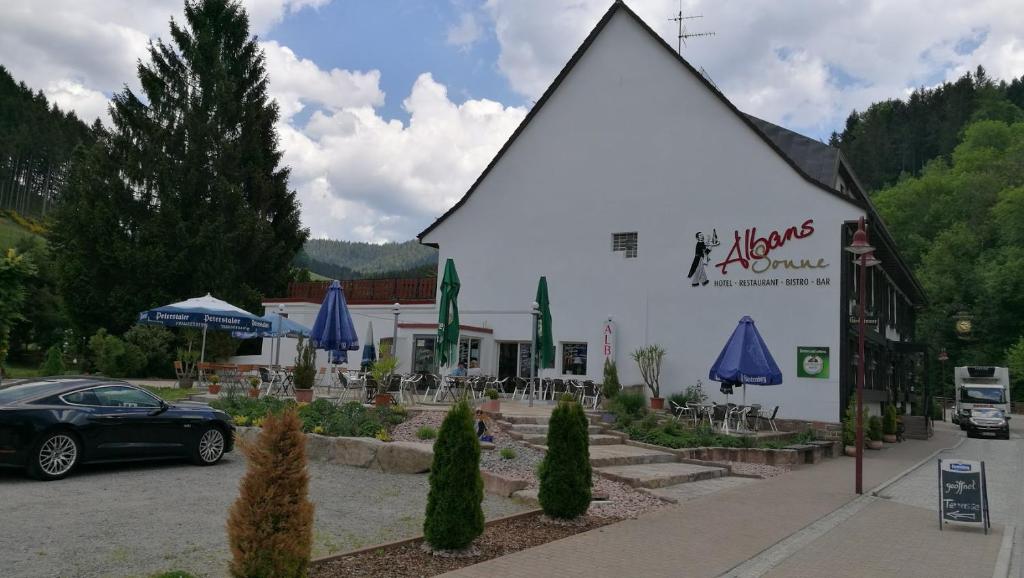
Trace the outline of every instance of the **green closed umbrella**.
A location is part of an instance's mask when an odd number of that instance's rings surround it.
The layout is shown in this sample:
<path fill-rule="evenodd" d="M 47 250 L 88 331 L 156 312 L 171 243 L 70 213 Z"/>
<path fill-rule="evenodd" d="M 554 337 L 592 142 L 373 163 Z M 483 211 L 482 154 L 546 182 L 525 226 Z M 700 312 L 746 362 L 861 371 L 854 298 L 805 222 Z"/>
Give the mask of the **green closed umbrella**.
<path fill-rule="evenodd" d="M 538 356 L 539 368 L 555 368 L 555 349 L 552 331 L 552 319 L 546 277 L 541 275 L 539 282 L 536 299 L 539 309 L 539 315 L 537 331 L 537 341 L 536 345 Z"/>
<path fill-rule="evenodd" d="M 441 293 L 439 303 L 439 324 L 436 345 L 438 367 L 447 366 L 453 361 L 453 351 L 457 351 L 457 347 L 459 336 L 459 319 L 457 303 L 457 299 L 461 284 L 458 277 L 453 260 L 449 258 L 446 262 L 441 285 Z"/>

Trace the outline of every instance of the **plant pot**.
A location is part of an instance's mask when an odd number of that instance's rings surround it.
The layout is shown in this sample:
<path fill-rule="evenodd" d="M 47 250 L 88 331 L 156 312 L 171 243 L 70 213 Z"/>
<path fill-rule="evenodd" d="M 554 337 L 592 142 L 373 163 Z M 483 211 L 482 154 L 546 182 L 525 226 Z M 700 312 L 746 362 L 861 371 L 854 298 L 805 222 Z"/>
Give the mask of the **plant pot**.
<path fill-rule="evenodd" d="M 882 440 L 870 440 L 866 443 L 868 448 L 874 450 L 879 450 L 883 448 L 883 444 Z"/>
<path fill-rule="evenodd" d="M 258 398 L 260 393 L 260 389 L 249 389 L 248 392 L 248 397 L 253 398 Z"/>
<path fill-rule="evenodd" d="M 500 399 L 488 399 L 480 404 L 480 409 L 487 412 L 496 413 L 500 412 Z"/>
<path fill-rule="evenodd" d="M 302 389 L 296 388 L 294 391 L 296 401 L 302 403 L 310 403 L 313 399 L 313 389 Z"/>
<path fill-rule="evenodd" d="M 883 437 L 883 441 L 886 443 L 891 443 L 889 444 L 897 443 L 898 440 L 896 435 L 894 434 L 884 434 Z"/>
<path fill-rule="evenodd" d="M 653 410 L 660 410 L 664 409 L 664 398 L 656 397 L 650 397 L 650 408 Z"/>
<path fill-rule="evenodd" d="M 846 445 L 848 446 L 844 446 L 844 451 L 845 455 L 851 457 L 855 457 L 856 455 L 856 447 L 854 446 Z"/>
<path fill-rule="evenodd" d="M 374 399 L 374 405 L 378 407 L 385 407 L 391 405 L 392 397 L 390 393 L 382 393 L 380 394 L 375 394 Z"/>
<path fill-rule="evenodd" d="M 217 395 L 221 392 L 221 388 L 220 384 L 214 384 L 212 383 L 208 385 L 208 393 L 212 395 Z"/>

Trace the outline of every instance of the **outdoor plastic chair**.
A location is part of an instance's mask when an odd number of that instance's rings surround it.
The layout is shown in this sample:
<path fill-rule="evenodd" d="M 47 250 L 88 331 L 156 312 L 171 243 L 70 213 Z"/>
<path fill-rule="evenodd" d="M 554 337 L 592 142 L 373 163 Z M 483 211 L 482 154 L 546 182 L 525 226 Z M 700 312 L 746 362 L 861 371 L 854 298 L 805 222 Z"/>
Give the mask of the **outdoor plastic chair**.
<path fill-rule="evenodd" d="M 778 428 L 775 422 L 776 417 L 780 408 L 777 404 L 772 410 L 769 415 L 764 417 L 764 418 L 769 424 L 773 432 L 779 432 Z"/>
<path fill-rule="evenodd" d="M 591 380 L 585 380 L 582 385 L 582 392 L 580 396 L 580 403 L 586 408 L 589 404 L 592 410 L 597 408 L 602 396 L 601 388 Z"/>
<path fill-rule="evenodd" d="M 674 414 L 675 414 L 675 421 L 679 421 L 681 417 L 685 417 L 692 420 L 692 411 L 688 406 L 684 405 L 677 404 L 675 401 L 669 400 Z"/>

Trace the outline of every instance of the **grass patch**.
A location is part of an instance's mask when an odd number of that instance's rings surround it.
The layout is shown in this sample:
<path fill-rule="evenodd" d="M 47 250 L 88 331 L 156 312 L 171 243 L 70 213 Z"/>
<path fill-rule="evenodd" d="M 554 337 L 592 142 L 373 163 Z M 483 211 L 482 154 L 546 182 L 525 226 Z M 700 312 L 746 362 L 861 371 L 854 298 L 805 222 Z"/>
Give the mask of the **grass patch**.
<path fill-rule="evenodd" d="M 140 387 L 170 403 L 187 399 L 191 395 L 198 392 L 194 389 L 185 389 L 174 387 L 157 387 L 140 385 Z"/>
<path fill-rule="evenodd" d="M 501 449 L 499 453 L 501 458 L 508 460 L 516 459 L 516 453 L 514 449 L 507 447 Z"/>
<path fill-rule="evenodd" d="M 38 368 L 12 364 L 4 366 L 4 375 L 5 379 L 24 379 L 40 377 L 40 371 Z"/>
<path fill-rule="evenodd" d="M 0 216 L 0 249 L 5 250 L 12 247 L 21 239 L 27 237 L 32 237 L 37 235 L 11 220 L 5 213 Z"/>
<path fill-rule="evenodd" d="M 437 431 L 432 427 L 428 426 L 424 426 L 419 428 L 416 435 L 420 439 L 424 440 L 428 440 L 435 439 L 437 435 Z"/>

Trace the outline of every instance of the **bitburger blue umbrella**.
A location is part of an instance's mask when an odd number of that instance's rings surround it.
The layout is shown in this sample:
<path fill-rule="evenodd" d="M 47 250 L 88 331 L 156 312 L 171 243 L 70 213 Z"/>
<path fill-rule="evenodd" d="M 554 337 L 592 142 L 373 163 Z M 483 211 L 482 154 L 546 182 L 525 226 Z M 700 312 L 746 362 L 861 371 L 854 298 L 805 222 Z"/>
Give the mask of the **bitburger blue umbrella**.
<path fill-rule="evenodd" d="M 206 334 L 208 329 L 223 331 L 254 333 L 271 330 L 271 322 L 224 301 L 213 297 L 209 294 L 141 312 L 136 321 L 141 324 L 160 325 L 170 327 L 190 327 L 204 330 L 200 362 L 205 362 L 205 350 Z"/>
<path fill-rule="evenodd" d="M 745 315 L 740 321 L 721 352 L 709 371 L 709 379 L 722 383 L 722 392 L 727 395 L 731 394 L 733 387 L 750 385 L 765 386 L 781 384 L 783 379 L 782 373 L 757 329 L 751 317 Z"/>
<path fill-rule="evenodd" d="M 316 348 L 330 352 L 331 360 L 340 363 L 347 363 L 347 351 L 355 351 L 359 349 L 359 342 L 350 313 L 339 281 L 334 280 L 329 287 L 310 333 L 310 337 Z"/>

